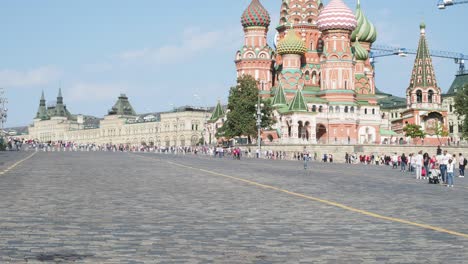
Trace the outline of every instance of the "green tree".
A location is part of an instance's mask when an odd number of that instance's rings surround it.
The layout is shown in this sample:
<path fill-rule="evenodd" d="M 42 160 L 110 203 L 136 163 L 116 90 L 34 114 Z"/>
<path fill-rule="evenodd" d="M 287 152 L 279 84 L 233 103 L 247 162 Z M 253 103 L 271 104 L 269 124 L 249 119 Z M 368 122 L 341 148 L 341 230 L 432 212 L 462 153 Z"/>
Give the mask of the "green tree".
<path fill-rule="evenodd" d="M 254 116 L 256 113 L 256 108 L 255 106 L 258 102 L 259 92 L 257 82 L 253 77 L 247 75 L 238 78 L 237 86 L 231 88 L 228 100 L 228 106 L 227 119 L 222 128 L 219 129 L 218 136 L 223 136 L 230 139 L 236 137 L 244 136 L 248 137 L 250 144 L 252 137 L 257 135 L 256 118 Z M 262 120 L 262 128 L 269 128 L 274 122 L 272 112 L 272 106 L 270 100 L 260 100 L 264 105 L 262 111 L 263 115 Z"/>
<path fill-rule="evenodd" d="M 454 99 L 454 103 L 455 113 L 460 116 L 464 117 L 468 117 L 468 84 L 462 88 L 458 90 Z M 462 135 L 463 138 L 467 139 L 468 137 L 468 118 L 463 118 Z"/>
<path fill-rule="evenodd" d="M 437 137 L 440 145 L 442 144 L 440 138 L 441 137 L 448 137 L 449 133 L 448 132 L 440 122 L 436 122 L 434 129 L 434 133 Z"/>
<path fill-rule="evenodd" d="M 403 130 L 405 133 L 406 137 L 409 137 L 414 140 L 414 139 L 419 138 L 424 139 L 426 135 L 427 134 L 423 131 L 421 126 L 413 124 L 407 124 L 403 129 Z"/>

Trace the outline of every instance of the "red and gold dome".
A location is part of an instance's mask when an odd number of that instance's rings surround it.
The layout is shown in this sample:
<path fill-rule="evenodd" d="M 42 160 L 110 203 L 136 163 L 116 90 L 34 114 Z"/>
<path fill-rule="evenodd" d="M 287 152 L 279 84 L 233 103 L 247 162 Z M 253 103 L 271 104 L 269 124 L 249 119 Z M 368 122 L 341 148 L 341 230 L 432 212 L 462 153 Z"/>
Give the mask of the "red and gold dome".
<path fill-rule="evenodd" d="M 332 0 L 320 13 L 318 20 L 318 27 L 320 31 L 338 29 L 353 31 L 357 26 L 357 21 L 355 16 L 350 8 L 345 5 L 342 0 Z"/>
<path fill-rule="evenodd" d="M 241 18 L 241 22 L 244 28 L 249 27 L 267 27 L 270 25 L 271 21 L 270 15 L 260 2 L 259 0 L 252 0 L 251 4 L 248 7 L 244 12 Z"/>

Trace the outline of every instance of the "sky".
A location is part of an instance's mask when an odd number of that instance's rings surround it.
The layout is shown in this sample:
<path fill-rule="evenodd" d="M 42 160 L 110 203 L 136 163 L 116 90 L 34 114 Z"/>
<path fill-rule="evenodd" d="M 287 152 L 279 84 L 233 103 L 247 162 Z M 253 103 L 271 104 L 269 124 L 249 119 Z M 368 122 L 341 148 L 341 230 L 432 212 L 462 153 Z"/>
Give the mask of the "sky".
<path fill-rule="evenodd" d="M 251 0 L 174 0 L 170 1 L 156 0 L 86 0 L 74 1 L 52 0 L 22 0 L 10 1 L 2 0 L 0 4 L 0 87 L 4 88 L 9 101 L 7 127 L 11 127 L 31 124 L 38 107 L 41 91 L 45 92 L 47 103 L 53 103 L 61 86 L 67 108 L 74 114 L 83 114 L 103 117 L 122 93 L 126 93 L 138 113 L 164 111 L 181 105 L 212 106 L 219 100 L 227 102 L 229 87 L 236 83 L 235 54 L 243 43 L 243 33 L 239 18 Z M 468 11 L 468 4 L 449 7 L 443 11 L 436 9 L 437 0 L 361 0 L 362 8 L 370 20 L 376 25 L 379 35 L 376 44 L 416 49 L 419 37 L 419 23 L 424 20 L 427 25 L 427 37 L 430 49 L 457 52 L 468 54 L 468 35 L 464 33 L 464 16 Z M 403 58 L 392 56 L 379 58 L 376 64 L 376 81 L 378 89 L 403 97 L 409 84 L 414 56 Z M 434 59 L 435 69 L 440 88 L 445 92 L 449 87 L 458 68 L 452 59 Z M 272 16 L 269 37 L 271 45 L 279 17 L 280 0 L 261 0 Z M 344 0 L 354 11 L 357 0 Z"/>

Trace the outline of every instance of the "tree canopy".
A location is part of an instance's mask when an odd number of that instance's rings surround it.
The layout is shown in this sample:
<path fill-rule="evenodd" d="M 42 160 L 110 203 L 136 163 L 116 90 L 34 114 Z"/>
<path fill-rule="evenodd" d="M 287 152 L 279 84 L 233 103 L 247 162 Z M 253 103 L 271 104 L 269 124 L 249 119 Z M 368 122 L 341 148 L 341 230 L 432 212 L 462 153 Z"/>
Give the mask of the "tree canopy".
<path fill-rule="evenodd" d="M 467 117 L 468 115 L 468 85 L 465 85 L 463 88 L 458 90 L 456 95 L 454 99 L 454 103 L 455 113 L 459 115 L 460 116 Z M 466 139 L 467 137 L 468 139 L 468 119 L 463 117 L 462 137 Z"/>
<path fill-rule="evenodd" d="M 250 142 L 251 137 L 257 135 L 256 118 L 256 108 L 255 106 L 258 102 L 259 92 L 257 82 L 254 78 L 248 75 L 246 75 L 238 78 L 237 86 L 231 87 L 228 102 L 228 106 L 227 119 L 222 128 L 221 127 L 217 135 L 229 138 L 244 136 L 248 137 Z M 264 105 L 262 111 L 263 115 L 262 120 L 262 128 L 269 128 L 273 123 L 272 106 L 270 100 L 260 100 Z"/>
<path fill-rule="evenodd" d="M 404 131 L 406 136 L 412 138 L 412 139 L 419 138 L 424 139 L 424 138 L 426 135 L 427 134 L 423 131 L 421 126 L 419 125 L 412 124 L 408 124 L 403 128 L 403 132 Z"/>

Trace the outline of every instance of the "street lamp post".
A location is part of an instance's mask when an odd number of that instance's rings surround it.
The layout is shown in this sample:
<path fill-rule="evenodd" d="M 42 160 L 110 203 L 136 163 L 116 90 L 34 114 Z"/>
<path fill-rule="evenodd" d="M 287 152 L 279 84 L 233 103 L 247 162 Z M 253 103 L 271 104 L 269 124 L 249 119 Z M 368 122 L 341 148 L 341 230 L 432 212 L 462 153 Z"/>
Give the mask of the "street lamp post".
<path fill-rule="evenodd" d="M 258 95 L 258 101 L 256 105 L 255 104 L 256 110 L 257 110 L 255 115 L 254 116 L 256 117 L 257 133 L 257 142 L 259 153 L 258 157 L 260 158 L 261 154 L 261 129 L 263 113 L 262 112 L 262 108 L 265 106 L 263 105 L 265 104 L 261 103 L 260 92 Z M 264 83 L 263 81 L 259 81 L 262 86 L 262 92 L 264 89 Z"/>
<path fill-rule="evenodd" d="M 5 93 L 3 88 L 0 88 L 0 146 L 3 146 L 5 142 L 4 137 L 4 123 L 6 122 L 7 118 L 7 114 L 8 110 L 6 106 L 8 102 L 7 98 L 5 97 Z"/>

